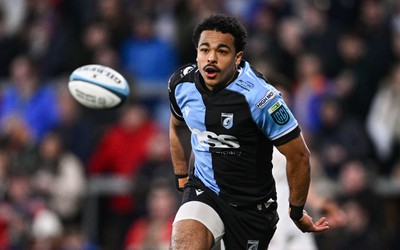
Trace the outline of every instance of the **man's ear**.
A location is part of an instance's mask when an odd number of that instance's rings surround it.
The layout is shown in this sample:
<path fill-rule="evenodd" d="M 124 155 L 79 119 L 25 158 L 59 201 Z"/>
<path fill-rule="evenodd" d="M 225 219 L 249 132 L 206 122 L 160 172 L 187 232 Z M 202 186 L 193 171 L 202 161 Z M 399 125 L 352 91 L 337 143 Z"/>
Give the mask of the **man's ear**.
<path fill-rule="evenodd" d="M 238 66 L 240 63 L 243 57 L 243 51 L 239 51 L 241 52 L 236 53 L 235 64 Z"/>

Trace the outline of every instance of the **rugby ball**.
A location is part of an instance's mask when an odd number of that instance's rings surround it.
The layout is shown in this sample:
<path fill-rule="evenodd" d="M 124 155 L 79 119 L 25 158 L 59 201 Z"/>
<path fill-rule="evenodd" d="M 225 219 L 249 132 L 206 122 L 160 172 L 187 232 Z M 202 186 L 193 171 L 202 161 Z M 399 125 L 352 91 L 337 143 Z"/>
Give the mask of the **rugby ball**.
<path fill-rule="evenodd" d="M 126 79 L 117 71 L 107 66 L 96 64 L 92 64 L 88 65 L 82 66 L 72 72 L 69 78 L 68 87 L 71 94 L 79 103 L 89 108 L 96 109 L 103 109 L 114 108 L 122 105 L 129 95 L 129 85 Z"/>

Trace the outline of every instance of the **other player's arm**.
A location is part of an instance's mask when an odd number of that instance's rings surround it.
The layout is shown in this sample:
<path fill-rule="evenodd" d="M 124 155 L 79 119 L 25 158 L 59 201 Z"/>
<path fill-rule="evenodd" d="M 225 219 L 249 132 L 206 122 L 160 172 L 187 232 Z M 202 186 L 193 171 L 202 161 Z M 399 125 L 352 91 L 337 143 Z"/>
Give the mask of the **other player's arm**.
<path fill-rule="evenodd" d="M 176 178 L 176 184 L 179 191 L 183 191 L 184 185 L 187 182 L 189 161 L 191 152 L 190 141 L 190 131 L 184 122 L 179 120 L 173 115 L 171 115 L 170 124 L 170 131 L 169 129 L 170 137 L 170 145 L 171 155 L 173 166 L 174 171 Z"/>
<path fill-rule="evenodd" d="M 290 216 L 299 229 L 304 232 L 319 232 L 329 229 L 328 223 L 325 217 L 320 218 L 314 225 L 312 219 L 303 209 L 306 203 L 308 193 L 310 184 L 310 153 L 303 138 L 301 132 L 300 135 L 294 139 L 282 145 L 277 147 L 280 152 L 285 155 L 287 162 L 286 168 L 289 187 L 290 192 L 289 199 L 290 206 L 289 210 Z"/>

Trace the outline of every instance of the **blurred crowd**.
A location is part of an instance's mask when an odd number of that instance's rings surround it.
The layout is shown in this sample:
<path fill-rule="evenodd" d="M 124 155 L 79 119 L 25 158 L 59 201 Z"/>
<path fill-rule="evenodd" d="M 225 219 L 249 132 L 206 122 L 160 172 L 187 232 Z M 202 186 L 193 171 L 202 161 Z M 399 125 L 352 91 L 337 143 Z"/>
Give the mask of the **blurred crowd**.
<path fill-rule="evenodd" d="M 179 65 L 195 62 L 196 52 L 191 41 L 192 30 L 201 19 L 213 13 L 225 13 L 238 17 L 248 30 L 248 42 L 244 57 L 263 74 L 282 94 L 300 123 L 313 157 L 313 186 L 318 194 L 339 204 L 350 220 L 326 233 L 313 236 L 321 250 L 357 249 L 400 249 L 400 85 L 400 2 L 395 0 L 78 0 L 0 0 L 0 250 L 33 250 L 168 249 L 171 221 L 179 203 L 179 197 L 174 188 L 174 179 L 169 153 L 168 135 L 169 109 L 167 90 L 167 79 Z M 67 91 L 68 76 L 75 68 L 87 64 L 102 64 L 118 70 L 130 81 L 131 93 L 127 102 L 121 108 L 110 110 L 90 110 L 78 104 Z M 323 214 L 319 209 L 311 209 L 310 213 Z"/>

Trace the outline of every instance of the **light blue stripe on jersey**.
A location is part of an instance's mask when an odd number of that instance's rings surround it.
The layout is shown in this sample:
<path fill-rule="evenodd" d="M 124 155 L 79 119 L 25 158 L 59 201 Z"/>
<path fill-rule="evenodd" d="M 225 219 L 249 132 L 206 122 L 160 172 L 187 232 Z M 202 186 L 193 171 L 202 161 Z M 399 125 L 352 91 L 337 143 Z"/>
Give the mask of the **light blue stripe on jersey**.
<path fill-rule="evenodd" d="M 272 141 L 279 139 L 290 132 L 298 126 L 297 121 L 285 103 L 280 92 L 275 89 L 272 85 L 268 84 L 262 79 L 256 76 L 254 72 L 251 68 L 247 61 L 245 65 L 237 79 L 233 83 L 228 86 L 228 89 L 241 93 L 245 96 L 251 110 L 251 114 L 259 129 Z M 279 124 L 272 118 L 273 112 L 271 109 L 272 106 L 283 109 L 283 111 L 288 117 L 288 122 Z"/>
<path fill-rule="evenodd" d="M 202 138 L 207 135 L 205 124 L 205 116 L 206 108 L 203 102 L 203 100 L 194 83 L 187 82 L 187 83 L 178 84 L 175 90 L 176 101 L 183 115 L 183 117 L 187 125 L 190 129 L 192 133 L 191 137 L 192 149 L 195 155 L 195 175 L 208 187 L 218 194 L 220 190 L 216 183 L 212 166 L 212 159 L 208 144 L 203 141 Z"/>

